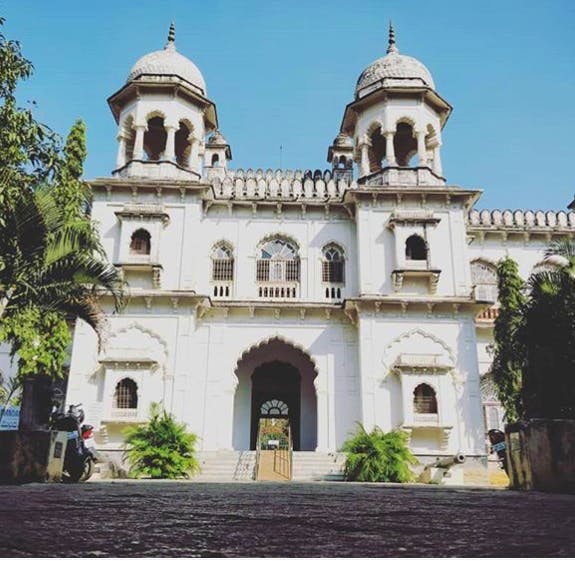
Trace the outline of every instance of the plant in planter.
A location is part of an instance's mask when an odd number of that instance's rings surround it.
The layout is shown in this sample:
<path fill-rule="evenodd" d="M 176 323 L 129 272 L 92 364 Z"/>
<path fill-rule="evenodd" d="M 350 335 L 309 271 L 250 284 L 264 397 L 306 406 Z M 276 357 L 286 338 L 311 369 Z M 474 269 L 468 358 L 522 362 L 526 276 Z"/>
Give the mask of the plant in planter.
<path fill-rule="evenodd" d="M 195 456 L 196 435 L 186 431 L 185 425 L 176 422 L 172 415 L 161 409 L 159 404 L 153 403 L 151 407 L 150 420 L 144 425 L 130 427 L 125 430 L 126 439 L 125 443 L 126 449 L 124 456 L 130 464 L 130 475 L 134 477 L 146 476 L 155 479 L 173 479 L 187 477 L 199 471 L 199 464 Z"/>
<path fill-rule="evenodd" d="M 412 481 L 416 478 L 409 467 L 418 463 L 417 459 L 410 452 L 407 443 L 407 434 L 397 430 L 386 433 L 376 426 L 369 434 L 362 424 L 358 423 L 358 430 L 355 435 L 346 441 L 341 450 L 347 454 L 344 470 L 346 480 L 351 481 L 376 482 L 407 482 Z"/>

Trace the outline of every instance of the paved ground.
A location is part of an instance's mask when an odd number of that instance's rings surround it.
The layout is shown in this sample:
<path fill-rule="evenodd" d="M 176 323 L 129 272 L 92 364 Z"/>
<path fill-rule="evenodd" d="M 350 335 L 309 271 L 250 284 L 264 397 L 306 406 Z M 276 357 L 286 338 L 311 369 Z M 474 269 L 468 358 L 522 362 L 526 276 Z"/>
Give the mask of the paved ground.
<path fill-rule="evenodd" d="M 575 556 L 575 496 L 431 487 L 397 487 L 355 484 L 241 484 L 126 482 L 114 481 L 67 485 L 0 486 L 0 555 L 7 556 L 366 556 Z"/>

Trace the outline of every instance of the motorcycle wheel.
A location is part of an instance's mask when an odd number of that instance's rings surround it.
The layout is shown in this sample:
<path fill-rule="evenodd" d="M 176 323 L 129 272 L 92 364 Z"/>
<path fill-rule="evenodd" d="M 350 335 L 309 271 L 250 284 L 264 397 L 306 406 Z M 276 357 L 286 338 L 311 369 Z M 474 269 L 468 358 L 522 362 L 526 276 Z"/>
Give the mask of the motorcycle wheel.
<path fill-rule="evenodd" d="M 86 481 L 92 476 L 94 468 L 94 462 L 91 458 L 87 458 L 84 464 L 84 469 L 82 474 L 79 480 L 83 482 Z"/>
<path fill-rule="evenodd" d="M 68 468 L 63 471 L 62 478 L 62 482 L 67 483 L 76 483 L 81 481 L 85 481 L 92 475 L 93 469 L 93 464 L 91 459 L 87 458 L 82 465 L 75 465 L 71 468 Z"/>

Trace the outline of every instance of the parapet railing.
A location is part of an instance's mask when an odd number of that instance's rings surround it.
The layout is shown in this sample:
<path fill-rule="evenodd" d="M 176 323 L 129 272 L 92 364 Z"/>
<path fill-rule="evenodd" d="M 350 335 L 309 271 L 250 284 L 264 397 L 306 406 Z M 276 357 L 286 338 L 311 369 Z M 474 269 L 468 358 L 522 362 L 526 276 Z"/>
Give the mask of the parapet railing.
<path fill-rule="evenodd" d="M 575 228 L 575 212 L 570 211 L 514 210 L 507 209 L 503 210 L 496 209 L 492 210 L 484 210 L 472 209 L 468 214 L 467 222 L 469 227 L 486 228 L 495 228 L 528 229 L 535 228 L 570 229 Z"/>

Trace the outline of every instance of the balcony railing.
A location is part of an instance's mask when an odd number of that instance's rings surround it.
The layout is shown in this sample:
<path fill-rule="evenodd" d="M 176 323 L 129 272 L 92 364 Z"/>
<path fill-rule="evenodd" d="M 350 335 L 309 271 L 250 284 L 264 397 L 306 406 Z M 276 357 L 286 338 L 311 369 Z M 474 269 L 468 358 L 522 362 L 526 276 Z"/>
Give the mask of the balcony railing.
<path fill-rule="evenodd" d="M 258 285 L 258 298 L 280 300 L 287 299 L 291 300 L 292 299 L 298 298 L 299 283 L 264 283 L 260 282 Z"/>
<path fill-rule="evenodd" d="M 112 408 L 110 411 L 109 417 L 111 420 L 126 421 L 133 421 L 137 420 L 138 416 L 138 409 L 124 408 Z"/>

